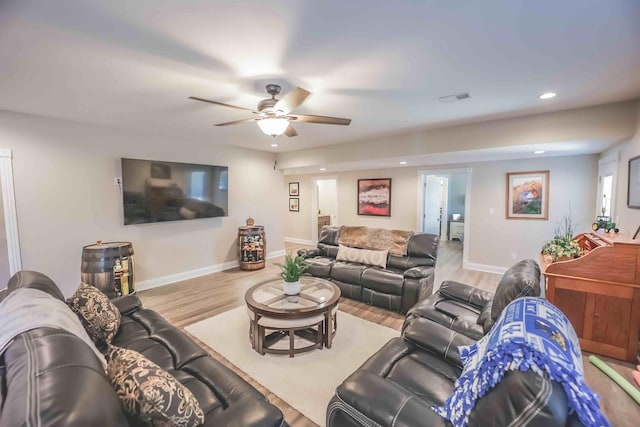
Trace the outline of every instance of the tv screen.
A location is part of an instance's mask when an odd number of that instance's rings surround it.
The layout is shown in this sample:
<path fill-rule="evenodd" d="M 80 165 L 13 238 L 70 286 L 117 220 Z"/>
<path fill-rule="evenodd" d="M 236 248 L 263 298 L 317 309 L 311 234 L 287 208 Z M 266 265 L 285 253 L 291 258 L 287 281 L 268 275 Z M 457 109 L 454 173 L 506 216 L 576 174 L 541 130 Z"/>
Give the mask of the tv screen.
<path fill-rule="evenodd" d="M 122 158 L 122 185 L 124 220 L 124 225 L 228 216 L 228 167 L 207 165 Z"/>

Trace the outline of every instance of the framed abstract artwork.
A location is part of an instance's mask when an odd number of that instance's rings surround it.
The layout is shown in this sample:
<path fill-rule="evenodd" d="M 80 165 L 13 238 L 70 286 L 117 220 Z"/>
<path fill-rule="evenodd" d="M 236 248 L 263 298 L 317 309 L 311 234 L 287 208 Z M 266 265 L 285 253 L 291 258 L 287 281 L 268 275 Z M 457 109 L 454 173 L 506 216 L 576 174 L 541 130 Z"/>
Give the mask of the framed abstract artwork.
<path fill-rule="evenodd" d="M 549 180 L 549 170 L 545 171 L 519 172 L 507 173 L 506 204 L 506 219 L 533 219 L 548 220 Z"/>
<path fill-rule="evenodd" d="M 630 208 L 640 209 L 640 155 L 630 159 L 628 169 L 628 183 L 627 206 Z"/>
<path fill-rule="evenodd" d="M 381 179 L 358 179 L 357 189 L 358 195 L 358 215 L 383 216 L 391 217 L 391 178 L 385 178 Z"/>

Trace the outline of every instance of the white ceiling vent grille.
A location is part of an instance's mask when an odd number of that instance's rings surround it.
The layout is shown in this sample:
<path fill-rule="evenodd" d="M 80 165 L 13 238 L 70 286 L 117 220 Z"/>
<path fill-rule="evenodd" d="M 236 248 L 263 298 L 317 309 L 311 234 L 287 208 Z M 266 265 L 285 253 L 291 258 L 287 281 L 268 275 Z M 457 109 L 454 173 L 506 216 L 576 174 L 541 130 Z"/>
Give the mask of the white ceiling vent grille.
<path fill-rule="evenodd" d="M 469 92 L 465 92 L 463 93 L 456 94 L 445 96 L 443 96 L 438 98 L 441 103 L 448 103 L 460 101 L 472 98 Z"/>

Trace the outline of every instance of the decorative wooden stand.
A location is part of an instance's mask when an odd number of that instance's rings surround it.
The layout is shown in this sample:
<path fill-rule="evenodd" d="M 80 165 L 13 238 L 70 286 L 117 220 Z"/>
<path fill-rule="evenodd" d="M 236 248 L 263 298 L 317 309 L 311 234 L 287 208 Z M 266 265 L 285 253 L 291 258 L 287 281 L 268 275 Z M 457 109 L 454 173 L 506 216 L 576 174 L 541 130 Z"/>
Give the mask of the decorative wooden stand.
<path fill-rule="evenodd" d="M 586 253 L 578 259 L 550 263 L 541 255 L 541 264 L 543 273 L 546 278 L 546 296 L 548 300 L 562 310 L 568 317 L 575 329 L 583 350 L 635 363 L 637 357 L 640 328 L 640 240 L 635 240 L 628 236 L 615 234 L 584 233 L 576 237 L 580 246 Z"/>
<path fill-rule="evenodd" d="M 238 236 L 240 256 L 239 263 L 240 269 L 245 270 L 257 270 L 265 267 L 266 247 L 266 239 L 264 227 L 255 225 L 252 218 L 248 218 L 246 226 L 239 227 Z"/>

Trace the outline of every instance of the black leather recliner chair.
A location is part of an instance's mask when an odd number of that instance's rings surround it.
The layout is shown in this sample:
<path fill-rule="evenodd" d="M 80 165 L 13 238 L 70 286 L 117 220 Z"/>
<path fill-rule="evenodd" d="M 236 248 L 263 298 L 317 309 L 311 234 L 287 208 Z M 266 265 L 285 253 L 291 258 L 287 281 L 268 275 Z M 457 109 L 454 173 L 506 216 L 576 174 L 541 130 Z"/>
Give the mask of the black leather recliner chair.
<path fill-rule="evenodd" d="M 463 370 L 457 347 L 472 344 L 485 333 L 478 321 L 484 322 L 483 310 L 491 318 L 491 307 L 501 307 L 500 311 L 512 300 L 521 296 L 539 294 L 539 268 L 534 260 L 527 260 L 516 264 L 505 273 L 495 295 L 460 283 L 445 282 L 438 293 L 418 303 L 407 315 L 401 337 L 392 339 L 339 386 L 327 409 L 327 427 L 382 426 L 406 427 L 415 426 L 450 426 L 449 421 L 442 418 L 430 408 L 442 405 L 453 392 L 455 381 Z M 478 401 L 469 418 L 469 426 L 577 426 L 582 425 L 575 414 L 569 415 L 566 395 L 560 384 L 529 371 L 523 372 L 508 372 L 501 382 Z"/>

